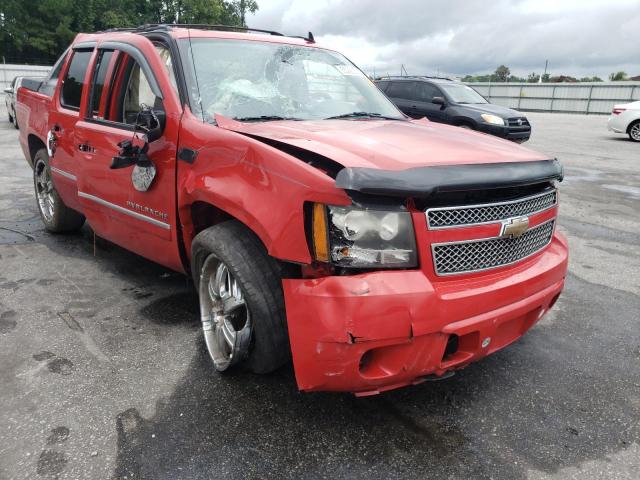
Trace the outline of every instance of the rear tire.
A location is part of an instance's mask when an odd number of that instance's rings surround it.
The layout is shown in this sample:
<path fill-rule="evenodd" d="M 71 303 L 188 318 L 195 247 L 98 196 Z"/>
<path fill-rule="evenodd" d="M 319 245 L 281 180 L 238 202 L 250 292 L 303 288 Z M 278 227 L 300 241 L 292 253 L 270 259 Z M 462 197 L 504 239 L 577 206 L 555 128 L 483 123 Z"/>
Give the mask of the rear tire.
<path fill-rule="evenodd" d="M 34 187 L 40 215 L 46 230 L 52 233 L 57 233 L 73 231 L 80 229 L 84 223 L 85 217 L 76 211 L 67 207 L 63 202 L 55 188 L 51 174 L 48 155 L 46 149 L 41 149 L 34 155 Z"/>
<path fill-rule="evenodd" d="M 18 121 L 17 120 L 17 115 L 16 117 L 15 112 L 14 110 L 13 121 L 14 127 L 15 129 L 19 129 Z"/>
<path fill-rule="evenodd" d="M 640 120 L 637 120 L 632 123 L 629 126 L 627 131 L 630 139 L 636 142 L 640 142 Z"/>
<path fill-rule="evenodd" d="M 264 246 L 256 235 L 239 222 L 232 220 L 215 225 L 199 233 L 194 239 L 192 245 L 192 271 L 194 282 L 199 294 L 201 316 L 206 346 L 217 371 L 224 372 L 238 364 L 244 364 L 255 373 L 267 373 L 275 370 L 289 361 L 290 351 L 280 270 L 276 261 L 268 255 Z"/>
<path fill-rule="evenodd" d="M 11 114 L 9 112 L 8 114 L 8 121 L 13 124 L 13 118 Z"/>

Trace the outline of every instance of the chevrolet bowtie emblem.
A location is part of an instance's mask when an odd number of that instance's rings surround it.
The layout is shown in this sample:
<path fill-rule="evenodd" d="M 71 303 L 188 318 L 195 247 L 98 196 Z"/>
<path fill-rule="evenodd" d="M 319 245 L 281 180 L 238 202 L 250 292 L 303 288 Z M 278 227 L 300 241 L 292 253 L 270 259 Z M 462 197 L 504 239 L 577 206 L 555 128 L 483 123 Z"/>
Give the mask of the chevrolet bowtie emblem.
<path fill-rule="evenodd" d="M 528 230 L 529 222 L 528 217 L 516 217 L 503 221 L 502 224 L 500 236 L 502 237 L 517 238 L 521 236 Z"/>

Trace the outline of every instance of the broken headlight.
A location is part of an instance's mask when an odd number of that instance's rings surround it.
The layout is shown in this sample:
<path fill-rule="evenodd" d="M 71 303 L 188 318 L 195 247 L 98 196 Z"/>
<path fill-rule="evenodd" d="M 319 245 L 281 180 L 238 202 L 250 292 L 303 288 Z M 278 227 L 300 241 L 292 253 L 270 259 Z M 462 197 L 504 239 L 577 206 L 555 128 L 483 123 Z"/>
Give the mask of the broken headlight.
<path fill-rule="evenodd" d="M 417 258 L 415 238 L 410 212 L 360 209 L 356 207 L 330 206 L 315 204 L 313 212 L 314 246 L 316 259 L 330 262 L 336 266 L 356 268 L 409 268 L 417 266 Z"/>

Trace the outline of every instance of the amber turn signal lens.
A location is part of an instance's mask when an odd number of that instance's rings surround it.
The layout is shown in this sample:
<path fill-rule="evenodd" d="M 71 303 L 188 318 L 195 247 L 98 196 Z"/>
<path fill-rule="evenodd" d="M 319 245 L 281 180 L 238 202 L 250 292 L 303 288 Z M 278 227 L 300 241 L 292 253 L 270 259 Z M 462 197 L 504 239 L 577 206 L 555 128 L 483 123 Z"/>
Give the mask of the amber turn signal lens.
<path fill-rule="evenodd" d="M 313 206 L 313 213 L 312 217 L 313 225 L 313 241 L 314 253 L 316 260 L 324 262 L 329 262 L 328 231 L 326 207 L 321 204 L 315 203 Z"/>

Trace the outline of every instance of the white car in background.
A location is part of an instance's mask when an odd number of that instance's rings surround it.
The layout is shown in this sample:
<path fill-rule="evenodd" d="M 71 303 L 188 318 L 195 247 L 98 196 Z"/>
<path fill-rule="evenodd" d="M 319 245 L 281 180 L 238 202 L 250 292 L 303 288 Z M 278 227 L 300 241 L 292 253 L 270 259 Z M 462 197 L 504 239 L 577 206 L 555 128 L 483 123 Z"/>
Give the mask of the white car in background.
<path fill-rule="evenodd" d="M 615 105 L 608 120 L 608 130 L 618 133 L 627 133 L 632 141 L 640 142 L 640 101 L 636 101 L 631 103 Z"/>

